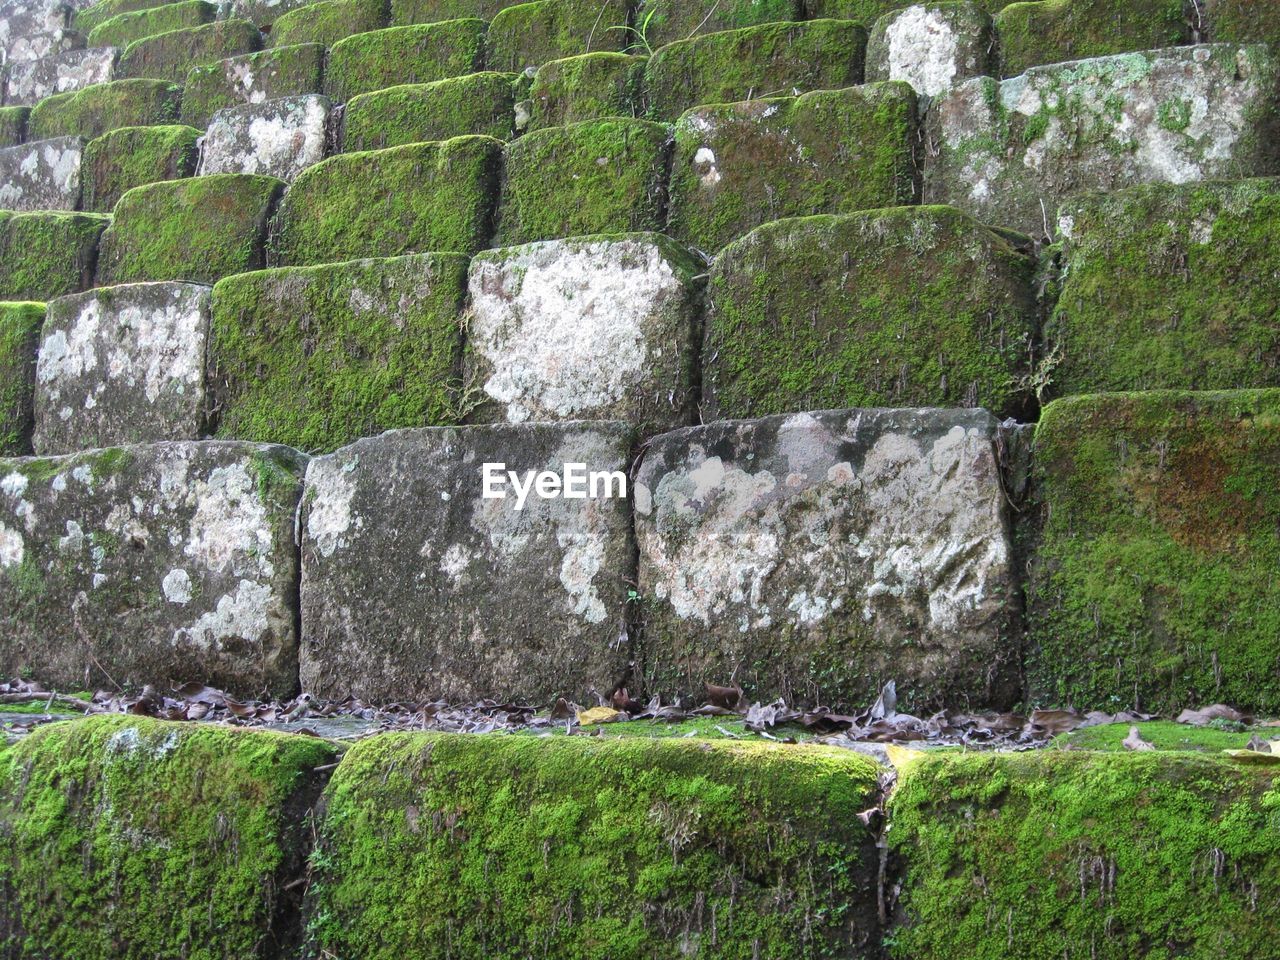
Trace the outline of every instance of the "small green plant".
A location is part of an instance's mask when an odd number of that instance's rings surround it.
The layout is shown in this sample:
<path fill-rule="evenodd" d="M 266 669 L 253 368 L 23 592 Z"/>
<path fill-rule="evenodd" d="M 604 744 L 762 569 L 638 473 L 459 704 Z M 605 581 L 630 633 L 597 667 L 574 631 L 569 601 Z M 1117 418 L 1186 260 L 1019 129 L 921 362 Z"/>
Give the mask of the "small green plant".
<path fill-rule="evenodd" d="M 632 35 L 648 56 L 654 55 L 654 50 L 648 38 L 648 32 L 650 24 L 657 11 L 656 7 L 651 9 L 639 27 L 628 26 L 614 26 L 607 29 L 611 31 L 620 31 Z"/>

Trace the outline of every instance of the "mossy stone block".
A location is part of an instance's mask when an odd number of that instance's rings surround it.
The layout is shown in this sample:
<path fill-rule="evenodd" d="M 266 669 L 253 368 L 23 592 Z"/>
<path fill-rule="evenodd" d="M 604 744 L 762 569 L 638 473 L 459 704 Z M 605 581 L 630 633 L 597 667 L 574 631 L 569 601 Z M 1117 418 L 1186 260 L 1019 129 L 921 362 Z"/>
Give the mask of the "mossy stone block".
<path fill-rule="evenodd" d="M 466 288 L 467 257 L 456 254 L 423 254 L 383 260 L 366 260 L 316 267 L 287 268 L 243 274 L 220 281 L 214 289 L 213 326 L 209 357 L 219 437 L 286 443 L 302 449 L 328 452 L 362 437 L 396 428 L 455 424 L 461 338 L 461 311 Z"/>
<path fill-rule="evenodd" d="M 1275 0 L 1210 0 L 1204 6 L 1208 21 L 1210 39 L 1217 41 L 1244 43 L 1264 42 L 1274 45 L 1280 42 L 1280 8 Z"/>
<path fill-rule="evenodd" d="M 919 95 L 931 97 L 938 96 L 964 80 L 991 73 L 995 58 L 996 42 L 992 18 L 978 3 L 966 1 L 918 4 L 879 18 L 871 29 L 866 54 L 866 77 L 868 81 L 901 80 L 910 83 Z"/>
<path fill-rule="evenodd" d="M 473 253 L 487 245 L 501 159 L 501 142 L 487 137 L 464 137 L 445 141 L 414 144 L 383 150 L 337 155 L 305 170 L 293 184 L 282 206 L 277 252 L 273 256 L 273 265 L 314 265 L 367 257 L 392 257 L 410 253 L 441 252 Z"/>
<path fill-rule="evenodd" d="M 670 150 L 670 126 L 634 119 L 605 119 L 540 130 L 523 136 L 509 145 L 506 154 L 505 187 L 502 193 L 497 232 L 499 244 L 503 246 L 592 234 L 662 230 L 667 162 Z"/>
<path fill-rule="evenodd" d="M 1274 829 L 1278 768 L 1177 752 L 1098 753 L 1051 750 L 1014 753 L 927 754 L 903 767 L 888 804 L 890 853 L 904 865 L 899 903 L 903 922 L 895 928 L 888 955 L 903 960 L 948 960 L 959 956 L 1009 960 L 1071 956 L 1124 957 L 1167 953 L 1191 957 L 1268 955 L 1280 930 L 1274 912 L 1260 906 L 1280 896 L 1280 837 Z"/>
<path fill-rule="evenodd" d="M 233 19 L 182 30 L 177 30 L 133 42 L 121 53 L 118 69 L 121 76 L 165 80 L 181 82 L 193 66 L 215 63 L 226 58 L 256 51 L 262 46 L 262 36 L 257 27 L 248 20 Z"/>
<path fill-rule="evenodd" d="M 321 92 L 325 49 L 321 44 L 300 44 L 272 47 L 262 51 L 224 59 L 216 63 L 193 67 L 187 75 L 182 95 L 181 116 L 183 123 L 202 128 L 206 127 L 217 110 L 241 104 L 258 103 L 280 98 Z"/>
<path fill-rule="evenodd" d="M 228 7 L 230 16 L 249 19 L 265 32 L 271 32 L 275 22 L 285 14 L 315 1 L 316 0 L 230 0 Z"/>
<path fill-rule="evenodd" d="M 34 391 L 37 350 L 45 314 L 45 303 L 25 301 L 0 301 L 0 455 L 13 456 L 28 454 L 31 450 L 31 437 L 34 420 Z"/>
<path fill-rule="evenodd" d="M 75 12 L 72 21 L 72 26 L 78 33 L 89 36 L 98 25 L 121 14 L 143 10 L 166 5 L 171 0 L 102 0 Z"/>
<path fill-rule="evenodd" d="M 95 26 L 86 38 L 90 46 L 113 46 L 123 48 L 137 40 L 176 30 L 195 27 L 214 22 L 217 15 L 217 6 L 205 0 L 184 0 L 120 14 Z"/>
<path fill-rule="evenodd" d="M 0 213 L 0 300 L 45 300 L 86 289 L 93 284 L 100 235 L 110 222 L 110 217 L 91 213 L 51 212 L 11 213 Z"/>
<path fill-rule="evenodd" d="M 903 207 L 857 214 L 783 220 L 762 227 L 723 249 L 710 270 L 703 374 L 706 419 L 754 417 L 795 411 L 849 407 L 983 407 L 1000 416 L 1029 414 L 1029 397 L 1017 384 L 1027 374 L 1037 313 L 1029 239 L 1022 247 L 948 207 Z"/>
<path fill-rule="evenodd" d="M 820 89 L 839 89 L 862 83 L 867 35 L 864 27 L 848 21 L 821 20 L 804 23 L 771 24 L 715 33 L 672 44 L 657 51 L 649 63 L 647 74 L 650 107 L 654 118 L 672 121 L 694 106 L 799 94 Z"/>
<path fill-rule="evenodd" d="M 1164 714 L 1213 701 L 1265 712 L 1280 708 L 1280 652 L 1275 643 L 1280 617 L 1274 574 L 1280 559 L 1280 490 L 1274 481 L 1280 462 L 1280 390 L 1199 393 L 1159 392 L 1071 397 L 1047 405 L 1035 434 L 1036 477 L 1042 508 L 1042 527 L 1029 582 L 1030 644 L 1026 675 L 1036 702 L 1105 708 L 1121 705 Z"/>
<path fill-rule="evenodd" d="M 552 61 L 594 52 L 620 51 L 631 44 L 627 32 L 629 4 L 626 0 L 536 0 L 505 8 L 494 16 L 488 32 L 486 62 L 489 69 L 518 73 Z"/>
<path fill-rule="evenodd" d="M 645 116 L 646 110 L 644 72 L 648 58 L 619 53 L 601 52 L 567 58 L 544 64 L 538 69 L 529 93 L 531 105 L 527 131 L 604 118 Z"/>
<path fill-rule="evenodd" d="M 1033 66 L 1182 45 L 1192 40 L 1191 24 L 1185 19 L 1183 0 L 1128 0 L 1120 4 L 1112 0 L 1037 0 L 1010 4 L 996 15 L 995 22 L 1000 41 L 1001 77 L 1017 76 Z"/>
<path fill-rule="evenodd" d="M 82 163 L 83 198 L 82 205 L 85 210 L 110 212 L 123 194 L 134 187 L 162 180 L 175 180 L 193 175 L 198 157 L 198 141 L 203 131 L 184 125 L 158 125 L 146 127 L 127 127 L 114 130 L 92 141 L 85 147 Z"/>
<path fill-rule="evenodd" d="M 325 74 L 325 90 L 336 102 L 344 102 L 356 95 L 408 83 L 427 83 L 476 72 L 484 67 L 484 40 L 488 25 L 481 19 L 464 19 L 431 24 L 387 28 L 349 37 L 335 44 L 330 51 Z"/>
<path fill-rule="evenodd" d="M 298 909 L 299 891 L 287 887 L 304 869 L 309 836 L 309 812 L 324 782 L 314 769 L 334 762 L 335 747 L 320 739 L 122 716 L 103 716 L 46 727 L 0 756 L 0 828 L 7 840 L 0 862 L 0 882 L 9 894 L 9 942 L 21 945 L 21 956 L 73 956 L 87 960 L 162 956 L 181 943 L 198 944 L 207 957 L 256 956 L 266 949 L 286 951 L 295 943 L 288 916 Z"/>
<path fill-rule="evenodd" d="M 323 159 L 331 138 L 332 103 L 326 97 L 313 94 L 276 99 L 257 104 L 242 104 L 217 111 L 208 127 L 203 140 L 198 174 L 231 173 L 266 174 L 290 182 L 303 170 Z"/>
<path fill-rule="evenodd" d="M 363 151 L 477 135 L 506 141 L 514 135 L 516 85 L 518 77 L 489 71 L 427 83 L 395 86 L 352 98 L 346 105 L 343 115 L 343 150 Z"/>
<path fill-rule="evenodd" d="M 34 107 L 29 118 L 27 137 L 33 141 L 62 136 L 77 136 L 93 139 L 120 127 L 168 124 L 177 120 L 182 87 L 162 80 L 142 79 L 125 79 L 91 86 L 81 90 L 47 97 Z"/>
<path fill-rule="evenodd" d="M 607 955 L 615 960 L 683 956 L 694 941 L 711 957 L 870 956 L 877 941 L 874 837 L 856 815 L 876 803 L 876 766 L 866 758 L 822 747 L 594 739 L 470 738 L 454 735 L 390 735 L 360 742 L 346 754 L 327 791 L 323 846 L 325 866 L 309 929 L 316 949 L 344 956 L 403 955 L 443 959 L 449 950 L 496 958 L 532 955 L 551 942 L 559 957 Z"/>
<path fill-rule="evenodd" d="M 635 17 L 636 41 L 654 51 L 666 45 L 698 36 L 774 22 L 793 22 L 806 19 L 800 0 L 677 0 L 639 0 Z"/>
<path fill-rule="evenodd" d="M 320 0 L 315 3 L 296 8 L 276 18 L 270 32 L 270 42 L 274 46 L 314 43 L 331 46 L 348 37 L 385 28 L 388 24 L 388 8 L 386 0 Z"/>
<path fill-rule="evenodd" d="M 151 281 L 179 280 L 210 284 L 225 276 L 263 267 L 267 223 L 286 184 L 268 176 L 220 174 L 182 180 L 164 181 L 141 186 L 127 192 L 116 205 L 111 226 L 103 236 L 97 274 L 98 285 Z"/>
<path fill-rule="evenodd" d="M 913 6 L 912 0 L 801 0 L 805 15 L 804 19 L 815 19 L 826 18 L 852 20 L 870 28 L 881 16 Z M 1008 5 L 1008 0 L 975 0 L 976 4 L 989 14 L 993 14 Z"/>
<path fill-rule="evenodd" d="M 831 91 L 819 91 L 796 98 L 767 99 L 696 108 L 684 114 L 676 124 L 669 233 L 689 244 L 712 253 L 765 222 L 788 217 L 844 213 L 917 202 L 916 135 L 916 95 L 909 85 L 899 81 Z"/>
<path fill-rule="evenodd" d="M 393 25 L 405 25 L 421 23 L 430 23 L 462 18 L 477 18 L 489 21 L 503 9 L 525 3 L 530 0 L 391 0 L 391 21 Z"/>
<path fill-rule="evenodd" d="M 22 144 L 24 140 L 31 108 L 26 106 L 6 106 L 0 108 L 0 148 Z"/>

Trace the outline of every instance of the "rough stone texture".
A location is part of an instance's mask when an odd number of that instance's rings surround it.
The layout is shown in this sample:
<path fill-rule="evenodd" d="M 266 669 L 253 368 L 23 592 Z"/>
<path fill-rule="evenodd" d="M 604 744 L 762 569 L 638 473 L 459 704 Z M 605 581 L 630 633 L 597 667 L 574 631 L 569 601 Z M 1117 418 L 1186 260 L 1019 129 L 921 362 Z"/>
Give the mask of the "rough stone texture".
<path fill-rule="evenodd" d="M 483 20 L 467 19 L 434 24 L 388 28 L 350 37 L 335 44 L 330 51 L 325 74 L 325 90 L 335 101 L 344 102 L 356 95 L 408 83 L 427 83 L 476 72 L 484 67 L 484 41 L 487 25 Z"/>
<path fill-rule="evenodd" d="M 872 26 L 881 16 L 912 5 L 910 0 L 802 0 L 806 19 L 826 18 L 847 19 Z M 1009 4 L 1009 0 L 974 0 L 978 6 L 989 14 L 994 14 Z"/>
<path fill-rule="evenodd" d="M 1180 182 L 1267 174 L 1278 168 L 1275 147 L 1277 68 L 1275 58 L 1261 46 L 1206 45 L 1123 55 L 1035 69 L 1011 80 L 971 79 L 931 104 L 925 134 L 931 152 L 925 164 L 925 201 L 952 203 L 989 223 L 1041 234 L 1052 224 L 1058 201 L 1073 192 L 1116 189 L 1150 181 Z"/>
<path fill-rule="evenodd" d="M 121 76 L 166 80 L 181 82 L 193 66 L 215 63 L 223 59 L 256 51 L 262 46 L 262 37 L 256 26 L 246 20 L 227 20 L 188 29 L 175 31 L 136 41 L 125 48 L 119 59 L 118 69 Z"/>
<path fill-rule="evenodd" d="M 445 942 L 457 957 L 507 957 L 552 957 L 669 958 L 688 956 L 751 958 L 839 957 L 866 960 L 878 950 L 875 836 L 857 816 L 877 803 L 877 766 L 867 758 L 822 747 L 576 738 L 430 736 L 421 734 L 378 737 L 353 745 L 329 785 L 312 934 L 317 955 L 445 957 Z"/>
<path fill-rule="evenodd" d="M 75 30 L 87 36 L 100 24 L 120 14 L 153 8 L 164 5 L 172 0 L 99 0 L 99 2 L 81 8 L 73 15 L 72 22 Z"/>
<path fill-rule="evenodd" d="M 272 177 L 229 174 L 218 174 L 185 180 L 163 181 L 138 187 L 125 194 L 116 205 L 111 225 L 103 236 L 97 272 L 97 284 L 106 285 L 135 282 L 177 280 L 211 284 L 222 277 L 263 267 L 268 220 L 286 184 Z"/>
<path fill-rule="evenodd" d="M 47 96 L 79 90 L 92 85 L 110 81 L 113 77 L 118 50 L 111 47 L 66 51 L 41 60 L 10 66 L 5 85 L 5 103 L 12 105 L 34 105 Z"/>
<path fill-rule="evenodd" d="M 620 51 L 631 44 L 627 29 L 629 0 L 536 0 L 528 3 L 507 7 L 493 17 L 488 31 L 486 61 L 489 69 L 517 73 L 555 60 L 600 51 Z"/>
<path fill-rule="evenodd" d="M 769 24 L 696 37 L 658 50 L 649 62 L 647 77 L 651 112 L 655 118 L 672 121 L 694 106 L 799 94 L 820 89 L 838 89 L 861 83 L 868 32 L 860 25 L 846 21 L 823 20 L 804 23 Z"/>
<path fill-rule="evenodd" d="M 182 97 L 181 114 L 183 123 L 205 128 L 218 109 L 244 104 L 255 104 L 278 98 L 321 92 L 325 48 L 318 44 L 301 44 L 289 46 L 277 46 L 259 52 L 224 59 L 217 63 L 194 67 L 187 74 Z"/>
<path fill-rule="evenodd" d="M 31 449 L 31 436 L 34 420 L 34 391 L 36 356 L 45 310 L 44 303 L 0 301 L 0 455 L 11 456 L 28 454 Z"/>
<path fill-rule="evenodd" d="M 753 421 L 729 421 L 673 432 L 649 441 L 635 484 L 636 533 L 640 551 L 639 586 L 646 608 L 646 689 L 691 692 L 734 675 L 754 700 L 833 705 L 870 703 L 882 682 L 896 678 L 900 707 L 920 709 L 943 703 L 1002 704 L 1017 699 L 1018 631 L 1014 559 L 994 443 L 998 423 L 985 411 L 863 410 L 794 414 Z"/>
<path fill-rule="evenodd" d="M 764 222 L 792 216 L 844 213 L 918 201 L 914 149 L 916 142 L 916 95 L 906 83 L 892 82 L 784 98 L 702 107 L 689 111 L 676 123 L 669 232 L 678 239 L 712 253 Z"/>
<path fill-rule="evenodd" d="M 110 680 L 135 687 L 149 682 L 164 690 L 195 678 L 243 697 L 267 692 L 286 697 L 297 687 L 296 600 L 298 564 L 293 537 L 304 457 L 289 448 L 211 441 L 118 447 L 55 458 L 16 458 L 0 462 L 0 664 L 11 676 L 30 668 L 61 689 L 93 688 Z"/>
<path fill-rule="evenodd" d="M 349 442 L 394 428 L 456 424 L 462 329 L 460 319 L 466 287 L 467 257 L 454 254 L 423 254 L 384 260 L 365 260 L 318 267 L 287 268 L 243 274 L 223 280 L 215 288 L 209 363 L 217 432 L 222 437 L 286 443 L 310 451 L 331 451 Z"/>
<path fill-rule="evenodd" d="M 506 499 L 482 499 L 482 464 L 502 462 L 523 477 L 528 470 L 562 470 L 565 463 L 585 464 L 590 471 L 626 471 L 629 455 L 630 432 L 618 424 L 582 423 L 403 430 L 360 441 L 309 465 L 303 515 L 303 612 L 302 687 L 321 696 L 355 695 L 377 701 L 443 698 L 455 702 L 491 696 L 546 704 L 560 695 L 582 697 L 590 685 L 607 692 L 623 675 L 628 656 L 626 640 L 620 641 L 629 581 L 634 574 L 628 501 L 621 499 L 544 499 L 532 493 L 519 511 L 508 487 Z"/>
<path fill-rule="evenodd" d="M 1209 39 L 1218 41 L 1242 43 L 1265 42 L 1274 45 L 1280 42 L 1280 11 L 1275 0 L 1202 0 L 1200 7 L 1206 16 L 1204 20 L 1192 18 L 1193 25 L 1208 29 Z"/>
<path fill-rule="evenodd" d="M 49 212 L 11 213 L 0 210 L 0 300 L 43 300 L 80 291 L 92 286 L 100 234 L 110 222 L 110 217 L 88 213 Z"/>
<path fill-rule="evenodd" d="M 305 95 L 227 108 L 216 112 L 207 130 L 201 153 L 199 173 L 203 175 L 222 173 L 264 174 L 290 182 L 306 168 L 324 159 L 327 140 L 331 105 L 327 98 L 319 95 Z"/>
<path fill-rule="evenodd" d="M 86 41 L 83 36 L 72 31 L 61 29 L 31 33 L 25 33 L 20 30 L 6 34 L 3 28 L 7 25 L 12 31 L 12 20 L 7 22 L 0 18 L 0 47 L 7 47 L 7 63 L 14 64 L 28 63 L 53 56 L 70 50 L 83 49 Z"/>
<path fill-rule="evenodd" d="M 178 179 L 191 176 L 195 171 L 199 150 L 198 142 L 203 132 L 192 127 L 177 125 L 120 128 L 92 141 L 85 147 L 81 172 L 83 184 L 82 209 L 110 212 L 123 194 L 135 187 L 158 181 Z"/>
<path fill-rule="evenodd" d="M 561 126 L 583 121 L 614 117 L 639 117 L 647 113 L 643 74 L 649 58 L 618 53 L 602 52 L 561 59 L 543 65 L 538 69 L 530 91 L 530 114 L 526 129 L 531 130 Z"/>
<path fill-rule="evenodd" d="M 1043 526 L 1029 585 L 1030 639 L 1028 682 L 1035 701 L 1106 707 L 1119 704 L 1166 714 L 1203 703 L 1222 702 L 1268 713 L 1280 709 L 1280 652 L 1275 644 L 1280 612 L 1273 576 L 1280 560 L 1280 491 L 1274 481 L 1280 462 L 1280 390 L 1234 392 L 1117 394 L 1061 399 L 1046 407 L 1035 436 L 1036 467 Z"/>
<path fill-rule="evenodd" d="M 1031 414 L 1027 380 L 1037 315 L 1030 241 L 998 234 L 949 207 L 904 207 L 836 217 L 801 218 L 770 223 L 724 249 L 711 267 L 702 381 L 705 419 L 760 416 L 839 407 L 982 406 L 1001 416 Z"/>
<path fill-rule="evenodd" d="M 387 6 L 385 0 L 321 0 L 291 10 L 275 19 L 270 34 L 270 42 L 274 46 L 314 43 L 331 46 L 350 36 L 382 29 L 387 26 Z"/>
<path fill-rule="evenodd" d="M 440 142 L 413 144 L 389 149 L 334 156 L 304 171 L 295 181 L 282 204 L 277 250 L 273 254 L 273 265 L 314 265 L 367 257 L 391 257 L 409 253 L 438 251 L 472 253 L 487 245 L 501 154 L 501 142 L 485 137 L 466 137 Z M 379 184 L 380 190 L 370 191 L 370 184 Z"/>
<path fill-rule="evenodd" d="M 509 144 L 506 151 L 505 182 L 498 215 L 497 238 L 502 246 L 591 234 L 662 230 L 665 219 L 665 180 L 670 147 L 670 126 L 641 120 L 608 119 L 534 131 Z"/>
<path fill-rule="evenodd" d="M 346 104 L 343 114 L 343 149 L 355 151 L 371 150 L 476 135 L 505 140 L 514 136 L 515 98 L 518 78 L 510 74 L 480 72 L 468 76 L 446 79 L 432 83 L 400 85 L 355 97 Z"/>
<path fill-rule="evenodd" d="M 0 149 L 0 209 L 17 211 L 56 210 L 73 210 L 78 207 L 81 194 L 81 165 L 84 141 L 78 137 L 60 137 Z"/>
<path fill-rule="evenodd" d="M 95 26 L 87 36 L 88 43 L 95 47 L 109 46 L 123 48 L 135 41 L 172 31 L 200 26 L 213 22 L 217 15 L 217 6 L 205 0 L 182 0 L 144 9 L 119 14 Z"/>
<path fill-rule="evenodd" d="M 62 454 L 92 448 L 158 441 L 199 439 L 203 426 L 205 349 L 209 316 L 209 287 L 179 283 L 151 283 L 102 288 L 50 301 L 42 336 L 36 381 L 34 450 L 39 454 Z"/>
<path fill-rule="evenodd" d="M 251 20 L 261 29 L 270 31 L 276 20 L 286 13 L 308 4 L 311 0 L 231 0 L 230 8 L 231 15 Z"/>
<path fill-rule="evenodd" d="M 867 47 L 866 72 L 868 81 L 902 80 L 910 84 L 918 95 L 932 97 L 945 93 L 961 81 L 990 73 L 995 57 L 995 39 L 991 17 L 977 4 L 968 2 L 922 3 L 881 17 L 874 25 Z"/>
<path fill-rule="evenodd" d="M 671 43 L 688 39 L 696 35 L 708 34 L 767 23 L 806 20 L 801 0 L 677 0 L 639 0 L 635 20 L 638 26 L 648 23 L 644 36 L 649 46 L 654 50 Z"/>
<path fill-rule="evenodd" d="M 524 3 L 530 0 L 391 0 L 391 21 L 393 25 L 403 25 L 444 21 L 460 18 L 478 18 L 491 21 L 502 9 Z"/>
<path fill-rule="evenodd" d="M 698 396 L 696 362 L 700 261 L 658 233 L 545 242 L 483 253 L 473 260 L 470 273 L 470 308 L 467 320 L 467 385 L 482 390 L 487 401 L 476 415 L 509 422 L 603 419 L 630 422 L 643 437 L 692 422 Z"/>
<path fill-rule="evenodd" d="M 27 137 L 33 140 L 65 136 L 80 136 L 90 140 L 119 127 L 172 123 L 176 120 L 182 87 L 164 81 L 141 79 L 127 79 L 91 86 L 78 91 L 47 97 L 34 107 L 30 115 Z"/>
<path fill-rule="evenodd" d="M 0 147 L 6 147 L 21 144 L 24 140 L 29 116 L 31 111 L 29 107 L 21 106 L 0 107 Z"/>

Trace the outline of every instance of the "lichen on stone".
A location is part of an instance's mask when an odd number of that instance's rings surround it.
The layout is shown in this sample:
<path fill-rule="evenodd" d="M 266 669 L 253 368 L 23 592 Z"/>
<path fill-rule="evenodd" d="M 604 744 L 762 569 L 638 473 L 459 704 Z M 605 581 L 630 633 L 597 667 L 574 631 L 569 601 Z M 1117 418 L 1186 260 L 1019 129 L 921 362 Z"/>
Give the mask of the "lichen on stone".
<path fill-rule="evenodd" d="M 206 127 L 216 110 L 242 103 L 260 103 L 277 98 L 321 92 L 323 63 L 325 50 L 321 44 L 278 45 L 262 51 L 224 59 L 216 63 L 192 67 L 186 77 L 182 94 L 181 115 L 183 123 L 202 128 Z"/>

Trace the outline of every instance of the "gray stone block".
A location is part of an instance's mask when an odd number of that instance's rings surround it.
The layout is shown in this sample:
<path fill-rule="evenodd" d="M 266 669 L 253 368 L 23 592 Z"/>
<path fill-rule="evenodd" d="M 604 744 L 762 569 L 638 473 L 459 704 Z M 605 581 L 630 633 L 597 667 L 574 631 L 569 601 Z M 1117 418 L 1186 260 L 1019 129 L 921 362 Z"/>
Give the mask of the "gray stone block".
<path fill-rule="evenodd" d="M 119 50 L 113 46 L 89 49 L 64 51 L 42 59 L 13 65 L 9 71 L 5 91 L 5 104 L 34 106 L 43 98 L 56 94 L 75 91 L 94 84 L 107 82 L 113 79 L 114 69 Z"/>
<path fill-rule="evenodd" d="M 988 73 L 992 64 L 995 41 L 991 16 L 980 6 L 967 1 L 919 4 L 887 14 L 876 21 L 869 39 L 866 62 L 867 81 L 901 80 L 911 84 L 919 95 L 933 97 L 943 94 L 962 81 Z"/>
<path fill-rule="evenodd" d="M 227 108 L 215 112 L 202 146 L 199 174 L 229 173 L 266 174 L 290 181 L 304 169 L 324 159 L 331 105 L 327 98 L 319 95 L 304 95 Z"/>
<path fill-rule="evenodd" d="M 81 162 L 85 141 L 78 137 L 60 137 L 0 149 L 0 208 L 14 211 L 75 210 L 79 205 L 81 193 Z"/>

